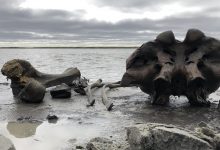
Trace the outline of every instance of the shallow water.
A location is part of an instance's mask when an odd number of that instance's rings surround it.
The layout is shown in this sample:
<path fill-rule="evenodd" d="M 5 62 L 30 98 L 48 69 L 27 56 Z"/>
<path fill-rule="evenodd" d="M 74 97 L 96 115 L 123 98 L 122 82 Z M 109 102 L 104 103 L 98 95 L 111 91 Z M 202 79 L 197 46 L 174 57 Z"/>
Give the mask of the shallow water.
<path fill-rule="evenodd" d="M 210 100 L 213 105 L 209 108 L 193 107 L 189 106 L 188 101 L 185 97 L 171 97 L 169 106 L 152 106 L 149 101 L 148 95 L 142 92 L 137 88 L 119 88 L 108 92 L 109 99 L 114 102 L 113 111 L 108 112 L 101 101 L 100 94 L 100 90 L 95 91 L 96 102 L 94 107 L 86 107 L 87 102 L 87 98 L 72 92 L 72 97 L 69 99 L 59 99 L 53 100 L 47 92 L 43 103 L 39 104 L 28 104 L 22 103 L 13 98 L 11 91 L 10 86 L 6 84 L 0 84 L 0 133 L 11 139 L 15 145 L 17 150 L 26 150 L 30 149 L 35 150 L 43 149 L 44 150 L 66 150 L 75 149 L 75 145 L 81 145 L 85 147 L 85 143 L 94 137 L 101 136 L 120 140 L 125 139 L 126 132 L 125 127 L 130 126 L 135 124 L 151 122 L 172 124 L 183 127 L 192 131 L 199 122 L 203 121 L 214 127 L 216 130 L 220 131 L 220 109 L 216 108 L 219 102 L 220 90 L 210 95 Z M 125 61 L 134 49 L 43 49 L 2 49 L 0 52 L 1 56 L 0 65 L 11 59 L 17 58 L 29 60 L 39 71 L 50 73 L 60 73 L 69 67 L 77 66 L 82 73 L 82 75 L 94 81 L 101 78 L 105 81 L 119 81 L 125 70 Z M 57 115 L 59 119 L 56 123 L 49 123 L 46 119 L 48 114 Z M 9 82 L 0 74 L 0 83 Z"/>
<path fill-rule="evenodd" d="M 51 124 L 47 122 L 13 122 L 5 123 L 1 124 L 1 133 L 10 138 L 13 142 L 14 143 L 17 150 L 23 150 L 27 149 L 36 150 L 42 149 L 46 150 L 63 149 L 71 149 L 72 145 L 88 141 L 91 137 L 99 136 L 99 128 L 93 125 L 88 126 L 77 124 L 79 123 L 71 123 L 70 125 L 70 122 L 66 120 L 61 120 L 55 124 Z"/>
<path fill-rule="evenodd" d="M 0 53 L 1 57 L 0 62 L 0 67 L 7 61 L 15 58 L 24 59 L 30 61 L 33 66 L 39 70 L 43 72 L 52 73 L 59 73 L 63 72 L 67 68 L 72 67 L 76 67 L 80 69 L 82 76 L 86 77 L 92 80 L 96 80 L 101 77 L 105 81 L 116 81 L 120 80 L 125 70 L 125 62 L 127 57 L 135 50 L 131 48 L 122 49 L 124 48 L 114 49 L 107 48 L 105 49 L 100 48 L 94 49 L 85 49 L 81 48 L 79 49 L 0 49 Z M 1 74 L 0 79 L 0 83 L 5 82 L 5 79 Z"/>

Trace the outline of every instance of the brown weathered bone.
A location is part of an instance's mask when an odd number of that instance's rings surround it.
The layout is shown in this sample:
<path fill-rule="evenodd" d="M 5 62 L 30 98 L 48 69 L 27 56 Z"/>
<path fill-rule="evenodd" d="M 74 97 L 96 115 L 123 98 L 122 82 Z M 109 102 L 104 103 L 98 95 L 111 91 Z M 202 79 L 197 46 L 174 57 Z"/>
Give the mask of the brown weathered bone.
<path fill-rule="evenodd" d="M 43 100 L 45 92 L 47 87 L 55 86 L 60 84 L 63 83 L 70 85 L 74 79 L 76 79 L 80 77 L 81 76 L 80 71 L 76 68 L 69 68 L 65 70 L 62 74 L 46 74 L 41 72 L 37 70 L 27 61 L 18 59 L 14 59 L 9 61 L 4 64 L 1 70 L 2 74 L 6 76 L 7 78 L 11 79 L 11 85 L 12 91 L 14 96 L 19 98 L 24 101 L 29 102 L 40 102 Z"/>
<path fill-rule="evenodd" d="M 208 95 L 218 89 L 220 85 L 220 41 L 210 37 L 206 37 L 204 33 L 196 29 L 189 29 L 183 42 L 176 40 L 172 31 L 167 31 L 158 35 L 155 40 L 145 43 L 134 52 L 131 55 L 126 62 L 126 71 L 122 78 L 121 85 L 127 86 L 131 84 L 135 84 L 139 86 L 142 91 L 150 95 L 153 103 L 163 105 L 169 102 L 169 95 L 175 95 L 179 96 L 182 95 L 186 96 L 192 105 L 206 106 L 211 104 L 207 99 Z"/>

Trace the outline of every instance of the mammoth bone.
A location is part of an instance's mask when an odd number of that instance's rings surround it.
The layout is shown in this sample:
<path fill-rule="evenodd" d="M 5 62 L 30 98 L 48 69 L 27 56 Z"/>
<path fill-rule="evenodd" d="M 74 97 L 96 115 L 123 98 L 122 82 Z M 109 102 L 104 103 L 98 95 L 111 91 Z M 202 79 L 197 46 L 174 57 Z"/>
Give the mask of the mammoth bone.
<path fill-rule="evenodd" d="M 14 96 L 24 101 L 28 102 L 37 103 L 42 101 L 44 97 L 46 90 L 46 88 L 58 85 L 64 83 L 68 85 L 72 84 L 73 80 L 80 79 L 81 73 L 80 75 L 80 71 L 76 68 L 69 68 L 65 70 L 62 74 L 46 74 L 41 72 L 37 70 L 27 61 L 18 59 L 14 59 L 9 61 L 4 64 L 1 70 L 2 74 L 6 76 L 7 76 L 7 78 L 11 80 L 11 85 L 12 91 Z"/>
<path fill-rule="evenodd" d="M 65 70 L 62 74 L 46 74 L 39 71 L 34 68 L 28 61 L 19 59 L 15 59 L 9 61 L 4 64 L 1 70 L 2 74 L 11 80 L 11 86 L 13 95 L 17 98 L 22 100 L 23 101 L 33 103 L 37 103 L 42 102 L 43 99 L 46 91 L 46 88 L 58 85 L 62 85 L 64 83 L 68 86 L 74 89 L 74 91 L 82 95 L 87 95 L 88 99 L 88 106 L 93 106 L 95 102 L 95 98 L 94 100 L 91 90 L 91 89 L 95 88 L 99 88 L 105 86 L 107 86 L 106 83 L 102 83 L 102 80 L 100 79 L 90 85 L 87 85 L 89 81 L 85 78 L 81 78 L 81 74 L 79 70 L 76 68 L 69 68 Z M 106 106 L 107 110 L 111 110 L 112 106 L 113 108 L 113 104 L 110 100 L 109 102 L 106 96 L 106 99 L 103 100 L 103 104 Z"/>
<path fill-rule="evenodd" d="M 169 102 L 169 96 L 171 95 L 178 96 L 183 95 L 187 97 L 191 105 L 202 106 L 209 106 L 210 102 L 207 99 L 208 95 L 217 90 L 220 85 L 220 41 L 214 38 L 205 36 L 204 33 L 196 29 L 189 29 L 185 38 L 182 42 L 175 39 L 173 32 L 169 30 L 158 35 L 155 40 L 145 43 L 130 55 L 126 62 L 126 71 L 123 76 L 121 82 L 121 86 L 127 86 L 131 84 L 137 85 L 144 92 L 150 95 L 152 104 L 156 104 L 163 105 Z"/>

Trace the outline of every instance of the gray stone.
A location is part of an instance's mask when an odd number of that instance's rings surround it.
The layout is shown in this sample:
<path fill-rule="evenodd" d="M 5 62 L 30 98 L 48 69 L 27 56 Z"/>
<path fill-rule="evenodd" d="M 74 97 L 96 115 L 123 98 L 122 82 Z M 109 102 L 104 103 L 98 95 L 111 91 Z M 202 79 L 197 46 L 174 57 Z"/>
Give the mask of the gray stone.
<path fill-rule="evenodd" d="M 215 135 L 214 129 L 213 131 L 210 127 L 206 126 L 208 127 L 203 127 L 195 128 L 195 133 L 197 136 L 198 137 L 201 139 L 202 139 L 208 142 L 213 145 L 214 139 L 212 139 L 216 136 Z"/>
<path fill-rule="evenodd" d="M 84 147 L 80 145 L 78 145 L 77 144 L 76 149 L 84 149 Z"/>
<path fill-rule="evenodd" d="M 51 93 L 52 98 L 70 98 L 71 96 L 71 88 L 67 85 L 64 83 L 60 84 L 62 85 L 57 85 L 54 89 L 50 90 L 50 95 Z"/>
<path fill-rule="evenodd" d="M 171 125 L 155 124 L 142 124 L 138 125 L 135 125 L 137 126 L 127 128 L 127 131 L 128 141 L 130 145 L 131 149 L 140 150 L 211 150 L 212 146 L 207 142 L 201 139 L 189 132 Z"/>
<path fill-rule="evenodd" d="M 57 123 L 57 121 L 59 118 L 55 115 L 50 115 L 50 113 L 47 117 L 48 122 L 51 123 Z"/>
<path fill-rule="evenodd" d="M 202 121 L 202 123 L 201 121 L 198 125 L 198 127 L 209 127 L 207 123 Z"/>
<path fill-rule="evenodd" d="M 87 144 L 86 149 L 89 150 L 129 150 L 129 145 L 123 142 L 119 143 L 121 144 L 117 143 L 113 142 L 113 141 L 106 138 L 100 137 L 95 138 L 91 139 L 89 143 Z"/>
<path fill-rule="evenodd" d="M 218 134 L 216 134 L 214 138 L 214 139 L 216 150 L 220 150 L 220 133 Z"/>
<path fill-rule="evenodd" d="M 15 150 L 15 148 L 12 142 L 7 138 L 2 135 L 0 135 L 0 150 Z"/>

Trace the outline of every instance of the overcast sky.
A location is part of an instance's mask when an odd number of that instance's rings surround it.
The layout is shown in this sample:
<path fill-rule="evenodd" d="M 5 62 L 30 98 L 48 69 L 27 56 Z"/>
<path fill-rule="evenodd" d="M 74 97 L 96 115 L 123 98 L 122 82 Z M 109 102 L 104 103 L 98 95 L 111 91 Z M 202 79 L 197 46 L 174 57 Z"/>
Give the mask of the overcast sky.
<path fill-rule="evenodd" d="M 112 45 L 129 46 L 133 45 L 138 46 L 142 43 L 155 38 L 158 33 L 168 30 L 173 30 L 177 38 L 183 39 L 188 28 L 196 28 L 200 29 L 210 36 L 220 38 L 220 0 L 134 0 L 0 0 L 0 46 L 84 46 L 107 46 Z"/>

